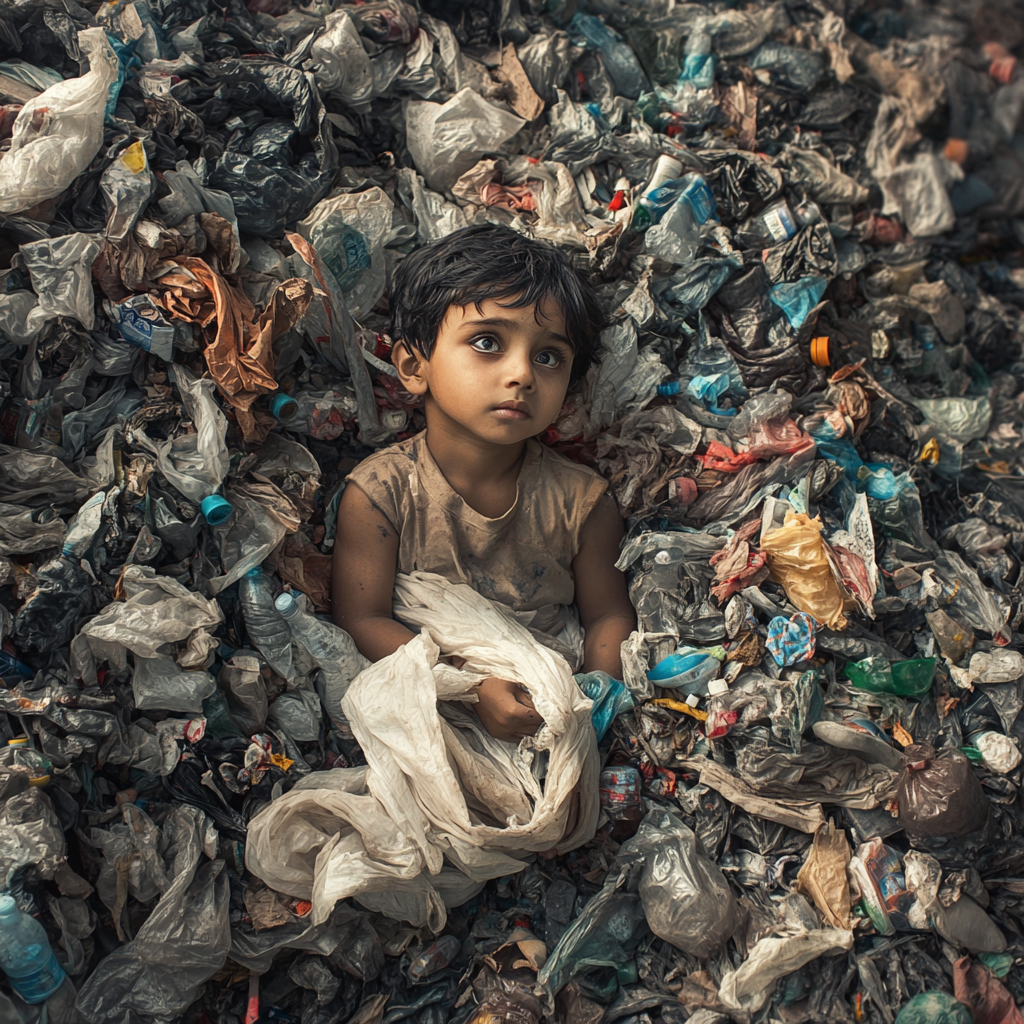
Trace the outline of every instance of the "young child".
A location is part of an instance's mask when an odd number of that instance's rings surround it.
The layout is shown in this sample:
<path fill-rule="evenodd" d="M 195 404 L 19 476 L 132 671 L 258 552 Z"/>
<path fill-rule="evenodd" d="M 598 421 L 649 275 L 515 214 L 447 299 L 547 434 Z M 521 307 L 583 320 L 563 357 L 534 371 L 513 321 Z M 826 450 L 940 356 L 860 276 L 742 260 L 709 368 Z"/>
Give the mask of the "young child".
<path fill-rule="evenodd" d="M 377 662 L 416 635 L 391 614 L 396 572 L 429 571 L 471 588 L 508 607 L 539 641 L 562 653 L 578 672 L 579 626 L 586 630 L 581 671 L 602 671 L 621 679 L 620 644 L 637 625 L 623 574 L 615 568 L 624 527 L 614 500 L 598 473 L 565 458 L 535 440 L 560 413 L 568 388 L 584 376 L 592 360 L 602 319 L 594 296 L 559 250 L 503 227 L 478 225 L 461 230 L 410 254 L 397 268 L 391 300 L 392 361 L 406 390 L 424 399 L 426 431 L 365 458 L 350 475 L 340 503 L 333 561 L 333 616 L 367 659 Z M 472 705 L 488 733 L 510 743 L 532 734 L 543 724 L 527 693 L 515 682 L 490 677 L 478 685 L 478 703 Z"/>

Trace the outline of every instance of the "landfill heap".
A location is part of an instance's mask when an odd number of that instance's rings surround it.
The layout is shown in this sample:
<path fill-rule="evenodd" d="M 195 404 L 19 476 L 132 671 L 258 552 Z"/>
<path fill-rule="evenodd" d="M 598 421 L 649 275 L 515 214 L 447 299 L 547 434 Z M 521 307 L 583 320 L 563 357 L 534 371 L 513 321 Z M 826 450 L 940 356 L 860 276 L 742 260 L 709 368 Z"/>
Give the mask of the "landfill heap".
<path fill-rule="evenodd" d="M 1019 798 L 1022 689 L 1024 182 L 1024 6 L 1002 0 L 881 5 L 853 0 L 682 3 L 603 0 L 383 0 L 302 8 L 283 0 L 59 2 L 7 4 L 0 13 L 0 266 L 0 826 L 0 1020 L 91 1024 L 429 1022 L 819 1022 L 1020 1024 L 1024 984 L 1024 816 Z M 623 659 L 636 709 L 619 715 L 602 744 L 601 823 L 593 843 L 491 882 L 434 935 L 342 901 L 326 923 L 312 924 L 309 899 L 273 891 L 244 868 L 247 823 L 309 774 L 363 764 L 357 737 L 330 726 L 320 702 L 330 646 L 330 559 L 343 478 L 362 456 L 423 429 L 423 415 L 390 368 L 386 294 L 393 267 L 415 247 L 473 222 L 497 222 L 563 247 L 594 277 L 608 320 L 598 365 L 542 440 L 608 477 L 629 527 L 620 559 L 640 621 Z"/>

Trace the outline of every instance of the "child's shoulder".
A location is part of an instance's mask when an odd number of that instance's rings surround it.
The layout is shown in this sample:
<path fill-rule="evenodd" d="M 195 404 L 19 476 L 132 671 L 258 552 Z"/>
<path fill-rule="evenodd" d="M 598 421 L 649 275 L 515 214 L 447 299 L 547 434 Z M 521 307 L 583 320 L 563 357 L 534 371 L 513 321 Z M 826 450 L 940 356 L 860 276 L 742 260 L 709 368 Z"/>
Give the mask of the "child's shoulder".
<path fill-rule="evenodd" d="M 422 432 L 412 437 L 392 444 L 371 454 L 360 461 L 347 476 L 348 480 L 358 483 L 370 477 L 378 477 L 384 472 L 399 467 L 407 467 L 418 460 L 419 445 L 425 434 Z"/>
<path fill-rule="evenodd" d="M 563 486 L 588 490 L 595 487 L 605 488 L 607 481 L 593 468 L 576 462 L 536 440 L 532 442 L 536 447 L 538 455 L 538 466 L 540 475 L 546 480 L 558 480 Z"/>

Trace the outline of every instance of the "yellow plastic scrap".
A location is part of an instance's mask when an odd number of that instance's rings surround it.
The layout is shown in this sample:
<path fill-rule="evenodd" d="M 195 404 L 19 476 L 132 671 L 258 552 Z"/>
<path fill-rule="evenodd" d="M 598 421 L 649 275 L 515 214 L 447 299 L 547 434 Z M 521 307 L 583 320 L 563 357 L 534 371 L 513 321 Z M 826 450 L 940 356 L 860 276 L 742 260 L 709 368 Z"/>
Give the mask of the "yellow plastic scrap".
<path fill-rule="evenodd" d="M 789 512 L 786 516 L 784 525 L 762 536 L 760 547 L 766 556 L 772 579 L 782 585 L 791 603 L 798 609 L 809 614 L 820 623 L 836 629 L 844 629 L 848 623 L 843 614 L 844 597 L 831 569 L 821 533 L 823 527 L 819 517 L 812 519 L 806 514 Z"/>
<path fill-rule="evenodd" d="M 691 707 L 685 703 L 668 698 L 662 698 L 650 701 L 652 704 L 689 715 L 699 721 L 705 721 L 709 718 L 707 713 L 698 709 Z"/>
<path fill-rule="evenodd" d="M 919 457 L 919 461 L 934 466 L 939 462 L 941 452 L 937 439 L 933 437 L 927 441 L 922 450 Z"/>

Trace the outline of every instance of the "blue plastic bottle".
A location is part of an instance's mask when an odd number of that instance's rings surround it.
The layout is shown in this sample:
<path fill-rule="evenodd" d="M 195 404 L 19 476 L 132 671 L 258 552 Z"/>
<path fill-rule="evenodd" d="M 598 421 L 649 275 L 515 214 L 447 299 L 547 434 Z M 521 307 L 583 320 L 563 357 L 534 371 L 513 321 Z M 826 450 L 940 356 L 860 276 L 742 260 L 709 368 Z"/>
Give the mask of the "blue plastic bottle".
<path fill-rule="evenodd" d="M 31 1004 L 43 1002 L 61 987 L 66 977 L 50 946 L 43 926 L 33 918 L 22 913 L 11 896 L 2 896 L 0 900 L 0 963 L 12 987 L 22 1000 Z"/>

